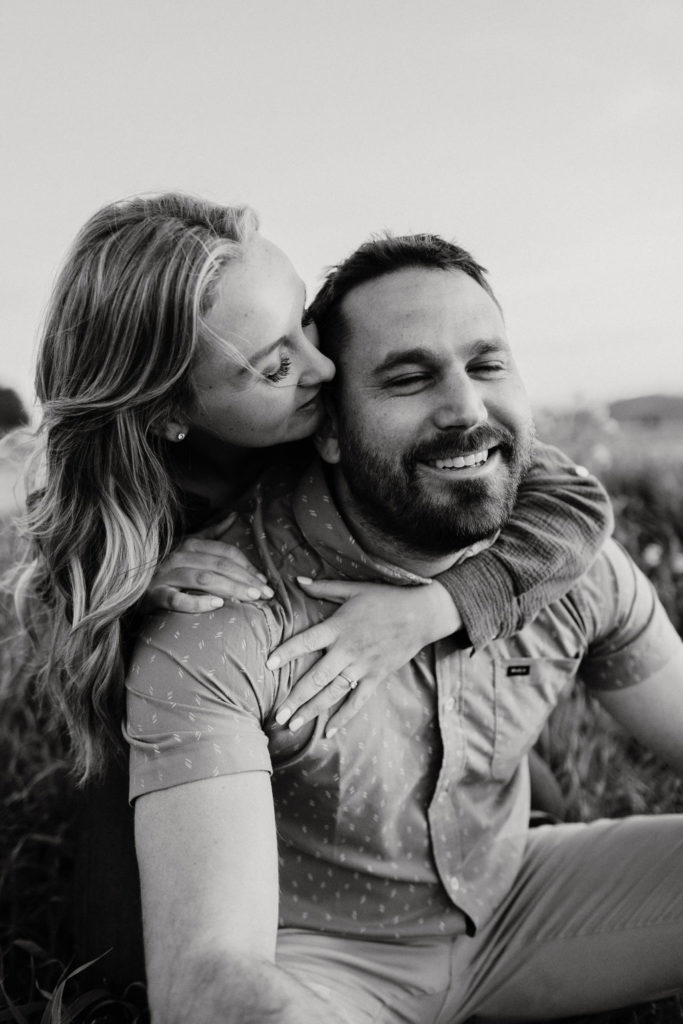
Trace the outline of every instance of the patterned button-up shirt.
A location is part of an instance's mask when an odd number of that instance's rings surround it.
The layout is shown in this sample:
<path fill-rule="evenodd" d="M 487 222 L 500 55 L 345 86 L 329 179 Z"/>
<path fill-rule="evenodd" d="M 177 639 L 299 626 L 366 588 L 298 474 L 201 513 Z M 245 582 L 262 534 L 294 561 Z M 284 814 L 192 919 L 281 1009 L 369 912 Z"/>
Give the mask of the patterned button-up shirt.
<path fill-rule="evenodd" d="M 258 491 L 253 508 L 226 536 L 263 567 L 276 591 L 275 599 L 255 605 L 232 603 L 211 614 L 155 614 L 143 627 L 129 672 L 127 736 L 131 745 L 131 798 L 185 782 L 244 771 L 271 770 L 280 857 L 280 924 L 394 941 L 471 932 L 485 922 L 509 889 L 521 864 L 528 829 L 529 783 L 526 756 L 555 704 L 567 693 L 579 671 L 589 688 L 635 686 L 671 659 L 681 644 L 647 581 L 624 552 L 611 541 L 579 584 L 511 639 L 496 641 L 475 653 L 447 639 L 424 649 L 415 659 L 380 685 L 356 717 L 330 739 L 324 738 L 325 715 L 294 733 L 276 724 L 274 714 L 294 683 L 316 660 L 312 655 L 272 672 L 264 666 L 268 654 L 285 639 L 330 614 L 335 607 L 306 595 L 296 582 L 296 575 L 425 585 L 427 581 L 367 555 L 352 536 L 334 504 L 321 465 L 315 463 L 295 488 L 269 486 Z"/>

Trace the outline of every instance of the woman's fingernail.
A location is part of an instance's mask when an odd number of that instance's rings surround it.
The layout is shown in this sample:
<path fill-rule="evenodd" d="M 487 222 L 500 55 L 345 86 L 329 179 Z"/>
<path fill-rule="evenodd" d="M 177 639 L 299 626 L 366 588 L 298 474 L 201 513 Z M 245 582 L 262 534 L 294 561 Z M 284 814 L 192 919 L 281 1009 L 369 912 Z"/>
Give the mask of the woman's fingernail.
<path fill-rule="evenodd" d="M 333 738 L 337 731 L 337 727 L 331 727 L 326 730 L 325 735 L 326 738 L 329 739 Z"/>
<path fill-rule="evenodd" d="M 263 596 L 267 598 L 271 598 L 274 596 L 274 592 L 272 588 L 268 586 L 262 587 L 262 592 Z"/>
<path fill-rule="evenodd" d="M 290 709 L 286 707 L 281 707 L 275 715 L 275 719 L 278 724 L 283 725 L 288 721 L 292 713 Z"/>
<path fill-rule="evenodd" d="M 302 717 L 298 717 L 289 722 L 289 727 L 291 731 L 296 731 L 304 724 L 304 720 Z"/>
<path fill-rule="evenodd" d="M 311 578 L 304 576 L 297 576 L 297 580 L 299 584 L 306 585 L 310 585 L 314 582 Z"/>
<path fill-rule="evenodd" d="M 261 596 L 261 591 L 255 588 L 251 587 L 246 591 L 249 598 L 255 599 L 259 599 Z"/>
<path fill-rule="evenodd" d="M 211 608 L 217 608 L 222 607 L 224 603 L 223 599 L 217 597 L 213 597 L 210 602 Z"/>
<path fill-rule="evenodd" d="M 267 583 L 267 578 L 264 574 L 260 573 L 257 573 L 257 577 L 261 582 L 266 583 Z"/>
<path fill-rule="evenodd" d="M 275 655 L 271 655 L 266 662 L 266 667 L 270 670 L 280 667 L 280 660 L 279 656 Z"/>

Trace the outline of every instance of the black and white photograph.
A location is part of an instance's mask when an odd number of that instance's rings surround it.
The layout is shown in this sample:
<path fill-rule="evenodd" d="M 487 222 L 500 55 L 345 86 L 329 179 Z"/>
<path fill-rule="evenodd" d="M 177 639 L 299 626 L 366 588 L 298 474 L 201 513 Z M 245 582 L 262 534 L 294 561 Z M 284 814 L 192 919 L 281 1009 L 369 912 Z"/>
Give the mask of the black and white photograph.
<path fill-rule="evenodd" d="M 683 1024 L 683 2 L 667 0 L 0 0 L 1 159 L 0 336 L 0 1024 Z"/>

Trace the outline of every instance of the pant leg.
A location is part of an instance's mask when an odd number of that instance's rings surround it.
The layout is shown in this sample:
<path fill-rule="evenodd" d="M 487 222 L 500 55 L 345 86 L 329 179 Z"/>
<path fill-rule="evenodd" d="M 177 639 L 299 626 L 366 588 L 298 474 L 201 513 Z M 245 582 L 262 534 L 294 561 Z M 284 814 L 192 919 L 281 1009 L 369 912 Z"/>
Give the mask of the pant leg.
<path fill-rule="evenodd" d="M 683 989 L 683 816 L 668 815 L 569 825 L 547 826 L 531 831 L 525 861 L 511 893 L 479 936 L 454 942 L 454 998 L 438 1019 L 442 1024 L 470 1019 L 546 1021 L 566 1016 L 604 1011 L 664 997 Z M 458 978 L 466 980 L 465 1000 L 456 995 Z"/>
<path fill-rule="evenodd" d="M 448 992 L 451 940 L 445 939 L 423 944 L 405 945 L 341 937 L 296 929 L 281 929 L 278 934 L 276 963 L 343 1013 L 355 1024 L 433 1024 Z"/>

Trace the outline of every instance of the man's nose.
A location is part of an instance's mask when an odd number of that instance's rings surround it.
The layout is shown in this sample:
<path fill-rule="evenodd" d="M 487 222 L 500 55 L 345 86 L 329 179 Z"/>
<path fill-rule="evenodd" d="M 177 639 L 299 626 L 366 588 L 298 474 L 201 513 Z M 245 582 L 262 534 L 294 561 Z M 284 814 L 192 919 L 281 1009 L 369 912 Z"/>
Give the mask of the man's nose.
<path fill-rule="evenodd" d="M 442 430 L 457 428 L 463 429 L 472 427 L 488 419 L 488 411 L 477 386 L 465 373 L 445 380 L 439 392 L 433 415 L 435 425 Z"/>

